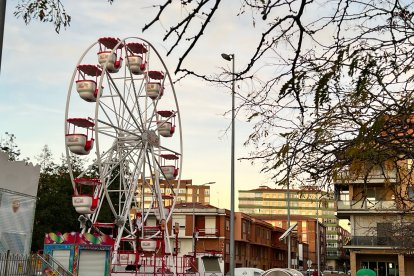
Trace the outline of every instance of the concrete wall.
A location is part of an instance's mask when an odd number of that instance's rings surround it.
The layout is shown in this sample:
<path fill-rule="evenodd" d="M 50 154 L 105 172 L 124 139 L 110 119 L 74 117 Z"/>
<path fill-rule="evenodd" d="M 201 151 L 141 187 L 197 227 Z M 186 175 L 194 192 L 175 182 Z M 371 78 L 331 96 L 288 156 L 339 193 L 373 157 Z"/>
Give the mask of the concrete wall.
<path fill-rule="evenodd" d="M 38 165 L 34 166 L 32 163 L 27 164 L 23 161 L 16 161 L 14 162 L 8 161 L 8 156 L 4 152 L 0 151 L 0 188 L 27 195 L 36 197 L 37 193 L 39 176 L 40 176 L 40 166 Z"/>

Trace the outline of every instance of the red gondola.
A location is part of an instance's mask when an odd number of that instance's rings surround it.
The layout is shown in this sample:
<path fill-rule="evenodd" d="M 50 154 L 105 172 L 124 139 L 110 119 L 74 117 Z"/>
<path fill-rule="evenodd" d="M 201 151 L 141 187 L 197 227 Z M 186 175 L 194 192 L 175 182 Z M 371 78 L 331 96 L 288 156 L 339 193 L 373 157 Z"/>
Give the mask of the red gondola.
<path fill-rule="evenodd" d="M 99 89 L 97 87 L 97 78 L 101 75 L 102 71 L 95 65 L 80 65 L 77 67 L 78 75 L 78 79 L 76 82 L 76 89 L 80 97 L 86 101 L 91 102 L 95 102 L 97 98 Z M 89 76 L 95 77 L 95 79 L 86 79 L 87 74 Z M 102 92 L 102 87 L 101 92 Z"/>
<path fill-rule="evenodd" d="M 147 49 L 145 45 L 141 43 L 130 43 L 126 44 L 126 50 L 131 53 L 127 55 L 127 63 L 128 67 L 132 74 L 139 75 L 144 73 L 146 68 L 145 55 L 147 51 Z"/>
<path fill-rule="evenodd" d="M 122 65 L 122 51 L 123 45 L 121 44 L 116 48 L 112 55 L 111 54 L 112 50 L 118 45 L 119 39 L 114 38 L 110 37 L 103 37 L 98 40 L 100 47 L 100 51 L 96 54 L 98 54 L 98 61 L 100 65 L 101 65 L 103 69 L 106 63 L 106 70 L 111 73 L 115 73 L 118 72 Z"/>
<path fill-rule="evenodd" d="M 100 188 L 101 182 L 99 179 L 91 178 L 75 178 L 74 181 L 77 187 L 78 193 L 72 196 L 72 203 L 78 213 L 83 214 L 92 214 L 96 211 L 99 201 L 98 194 L 97 196 L 96 189 Z M 89 189 L 86 187 L 90 187 Z M 82 190 L 83 187 L 83 192 Z"/>
<path fill-rule="evenodd" d="M 87 155 L 93 147 L 94 140 L 92 128 L 95 126 L 94 122 L 89 118 L 70 118 L 66 120 L 68 124 L 66 136 L 66 144 L 71 152 L 80 155 Z M 84 129 L 84 133 L 77 132 L 75 127 L 79 127 Z M 71 125 L 73 125 L 73 129 L 71 131 Z"/>
<path fill-rule="evenodd" d="M 161 111 L 156 112 L 163 118 L 162 120 L 158 120 L 157 123 L 158 132 L 161 136 L 166 137 L 172 137 L 174 133 L 175 129 L 175 116 L 176 112 L 172 111 L 165 110 Z"/>
<path fill-rule="evenodd" d="M 175 154 L 161 154 L 160 157 L 162 158 L 161 163 L 162 161 L 161 170 L 163 175 L 166 180 L 171 180 L 175 179 L 178 175 L 179 169 L 177 166 L 178 161 L 179 157 Z M 167 166 L 166 161 L 172 160 L 175 163 L 172 165 L 168 165 Z"/>
<path fill-rule="evenodd" d="M 148 77 L 155 81 L 151 81 L 146 84 L 146 93 L 148 97 L 154 100 L 161 97 L 163 94 L 163 87 L 161 82 L 164 78 L 164 73 L 160 71 L 148 71 Z"/>

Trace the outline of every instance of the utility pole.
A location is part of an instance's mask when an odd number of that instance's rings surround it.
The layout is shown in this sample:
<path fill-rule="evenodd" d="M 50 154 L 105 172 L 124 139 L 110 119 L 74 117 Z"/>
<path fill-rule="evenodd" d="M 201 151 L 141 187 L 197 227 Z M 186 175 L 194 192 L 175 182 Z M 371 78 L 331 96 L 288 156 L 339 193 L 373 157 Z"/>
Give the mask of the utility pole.
<path fill-rule="evenodd" d="M 6 0 L 0 0 L 0 72 L 1 72 L 2 54 L 3 44 L 4 30 L 6 11 Z"/>

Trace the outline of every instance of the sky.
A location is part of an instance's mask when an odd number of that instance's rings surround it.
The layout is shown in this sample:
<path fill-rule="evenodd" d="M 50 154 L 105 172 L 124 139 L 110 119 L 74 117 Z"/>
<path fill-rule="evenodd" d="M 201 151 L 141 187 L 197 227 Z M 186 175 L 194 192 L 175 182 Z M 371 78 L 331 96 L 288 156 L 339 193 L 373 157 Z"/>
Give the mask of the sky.
<path fill-rule="evenodd" d="M 17 137 L 16 142 L 23 156 L 36 163 L 35 156 L 39 155 L 44 145 L 48 145 L 57 161 L 64 152 L 64 117 L 67 93 L 72 74 L 80 55 L 94 42 L 99 38 L 108 36 L 121 38 L 138 37 L 146 39 L 160 52 L 170 71 L 174 72 L 180 50 L 167 57 L 168 42 L 162 40 L 165 29 L 172 20 L 183 15 L 180 7 L 170 14 L 171 18 L 161 18 L 161 23 L 143 33 L 142 27 L 151 20 L 157 10 L 151 7 L 152 1 L 116 1 L 111 5 L 103 0 L 90 0 L 86 1 L 64 1 L 66 9 L 72 17 L 71 26 L 57 35 L 52 25 L 33 21 L 28 25 L 13 16 L 15 2 L 8 1 L 7 5 L 0 80 L 0 139 L 6 139 L 4 132 L 12 133 Z M 183 158 L 182 179 L 192 179 L 194 184 L 217 182 L 211 188 L 211 204 L 225 208 L 230 208 L 230 153 L 231 138 L 230 133 L 225 132 L 231 122 L 231 117 L 222 115 L 231 109 L 231 92 L 228 88 L 214 86 L 195 78 L 186 78 L 175 85 L 181 114 L 183 137 Z M 221 58 L 220 53 L 235 53 L 236 71 L 248 61 L 249 55 L 255 48 L 254 42 L 261 34 L 260 28 L 254 29 L 246 26 L 251 23 L 248 17 L 237 17 L 239 1 L 224 1 L 224 5 L 215 16 L 198 46 L 189 57 L 186 65 L 195 66 L 205 74 L 219 73 L 220 67 L 230 68 L 231 63 Z M 260 185 L 274 186 L 269 176 L 260 173 L 260 165 L 253 166 L 249 163 L 236 161 L 235 172 L 235 190 L 255 189 Z M 235 123 L 236 130 L 235 159 L 247 156 L 250 149 L 243 146 L 252 126 L 245 122 L 241 113 Z"/>

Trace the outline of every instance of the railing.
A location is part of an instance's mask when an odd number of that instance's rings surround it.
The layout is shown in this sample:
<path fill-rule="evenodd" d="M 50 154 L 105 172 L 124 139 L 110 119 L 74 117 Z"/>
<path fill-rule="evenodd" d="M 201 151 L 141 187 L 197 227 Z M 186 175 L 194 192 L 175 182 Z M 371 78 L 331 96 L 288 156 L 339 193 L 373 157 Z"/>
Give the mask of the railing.
<path fill-rule="evenodd" d="M 72 276 L 74 275 L 65 269 L 57 262 L 53 258 L 49 256 L 48 260 L 40 255 L 36 254 L 28 255 L 24 255 L 11 253 L 8 251 L 0 254 L 0 276 L 29 276 L 46 275 L 49 271 L 51 275 L 62 276 Z"/>
<path fill-rule="evenodd" d="M 116 260 L 112 265 L 111 275 L 115 275 L 118 274 L 123 275 L 128 272 L 131 275 L 154 275 L 154 273 L 161 274 L 163 270 L 165 274 L 188 275 L 199 275 L 196 268 L 193 256 L 186 255 L 182 257 L 172 256 L 170 255 L 163 258 L 159 256 L 149 256 L 147 257 L 139 255 L 138 257 L 138 261 L 136 261 L 137 255 L 131 251 L 121 251 Z M 176 270 L 172 272 L 170 269 Z"/>
<path fill-rule="evenodd" d="M 58 275 L 67 276 L 72 276 L 74 275 L 65 268 L 57 261 L 50 255 L 47 254 L 42 256 L 41 255 L 37 255 L 37 259 L 38 258 L 43 262 L 43 266 L 45 266 L 46 264 L 48 270 L 51 270 L 58 273 Z"/>
<path fill-rule="evenodd" d="M 383 210 L 397 210 L 397 207 L 395 201 L 381 201 L 383 200 L 376 201 L 364 200 L 366 201 L 360 200 L 358 201 L 338 201 L 337 203 L 337 207 L 338 211 L 345 210 L 376 210 L 374 211 Z"/>
<path fill-rule="evenodd" d="M 219 232 L 218 229 L 214 228 L 205 228 L 203 229 L 199 229 L 199 236 L 218 236 Z"/>
<path fill-rule="evenodd" d="M 392 183 L 396 182 L 398 179 L 398 175 L 396 170 L 384 170 L 386 171 L 378 170 L 372 170 L 368 175 L 366 179 L 364 175 L 357 175 L 351 174 L 348 172 L 343 172 L 339 174 L 339 176 L 336 181 L 338 182 L 349 183 L 347 182 L 354 183 L 364 183 L 365 180 L 368 183 L 384 183 L 384 180 L 387 180 Z"/>
<path fill-rule="evenodd" d="M 412 247 L 413 245 L 413 241 L 409 239 L 400 237 L 389 237 L 367 236 L 353 236 L 351 240 L 346 246 L 356 246 L 379 247 L 392 247 L 397 248 Z"/>

